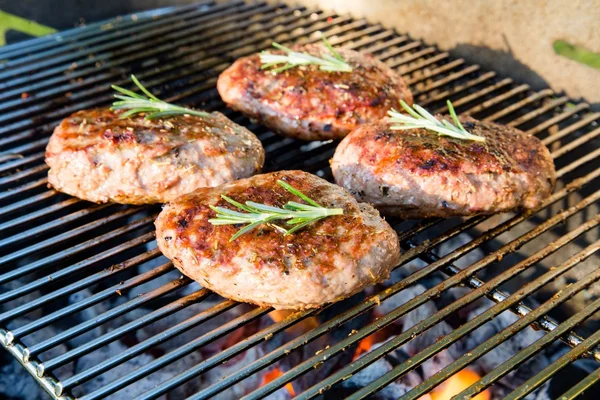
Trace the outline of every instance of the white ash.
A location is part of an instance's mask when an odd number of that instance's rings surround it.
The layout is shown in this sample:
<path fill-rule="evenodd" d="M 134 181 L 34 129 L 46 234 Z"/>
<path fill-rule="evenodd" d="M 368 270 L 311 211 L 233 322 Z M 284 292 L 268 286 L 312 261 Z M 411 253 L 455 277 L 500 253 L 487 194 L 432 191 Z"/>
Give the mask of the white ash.
<path fill-rule="evenodd" d="M 430 345 L 436 342 L 437 339 L 450 333 L 453 329 L 444 321 L 442 321 L 416 337 L 404 345 L 403 349 L 412 357 Z M 418 283 L 403 290 L 381 303 L 376 309 L 375 314 L 384 315 L 389 313 L 426 291 L 425 287 Z M 400 325 L 404 332 L 437 312 L 438 310 L 434 302 L 430 300 L 418 307 L 410 311 L 400 318 L 394 321 L 393 324 Z M 459 343 L 451 346 L 449 350 L 455 357 L 463 352 Z"/>
<path fill-rule="evenodd" d="M 0 353 L 0 398 L 5 399 L 19 400 L 40 399 L 45 399 L 47 396 L 41 387 L 35 382 L 34 378 L 30 376 L 16 359 L 3 349 Z"/>
<path fill-rule="evenodd" d="M 8 362 L 0 364 L 0 398 L 30 399 L 43 398 L 47 396 L 43 391 L 24 368 L 10 355 L 3 351 L 3 357 Z M 58 332 L 53 327 L 46 327 L 46 328 L 36 331 L 23 339 L 24 344 L 28 345 L 41 342 L 56 336 Z M 68 349 L 64 344 L 60 344 L 43 353 L 39 357 L 41 361 L 47 360 L 58 356 L 65 353 Z M 56 375 L 66 378 L 73 376 L 75 371 L 72 362 L 56 370 Z M 12 322 L 17 326 L 23 326 L 33 321 L 26 318 L 18 318 Z"/>

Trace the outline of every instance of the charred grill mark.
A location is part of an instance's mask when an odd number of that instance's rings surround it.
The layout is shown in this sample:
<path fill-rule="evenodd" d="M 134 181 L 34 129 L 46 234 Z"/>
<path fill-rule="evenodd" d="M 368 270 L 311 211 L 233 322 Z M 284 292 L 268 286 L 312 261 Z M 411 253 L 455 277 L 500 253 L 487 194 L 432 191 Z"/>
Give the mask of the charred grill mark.
<path fill-rule="evenodd" d="M 108 140 L 115 144 L 127 143 L 131 143 L 136 142 L 134 132 L 127 130 L 119 132 L 115 132 L 111 129 L 106 129 L 103 134 L 103 137 Z"/>

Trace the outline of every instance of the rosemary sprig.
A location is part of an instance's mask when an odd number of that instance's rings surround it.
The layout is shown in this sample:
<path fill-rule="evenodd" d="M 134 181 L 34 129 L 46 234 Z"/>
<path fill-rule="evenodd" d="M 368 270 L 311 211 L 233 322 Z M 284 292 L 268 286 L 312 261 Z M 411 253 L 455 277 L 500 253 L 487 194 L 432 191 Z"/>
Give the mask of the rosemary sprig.
<path fill-rule="evenodd" d="M 240 236 L 252 230 L 262 224 L 271 224 L 272 227 L 279 230 L 285 235 L 291 234 L 301 229 L 310 224 L 326 217 L 330 216 L 343 214 L 343 209 L 339 208 L 325 208 L 298 190 L 282 180 L 278 180 L 277 184 L 306 202 L 306 204 L 290 201 L 281 208 L 248 201 L 242 204 L 232 199 L 225 195 L 221 195 L 221 198 L 236 207 L 247 212 L 245 213 L 222 207 L 210 206 L 211 209 L 217 213 L 217 217 L 209 219 L 209 222 L 214 225 L 229 225 L 248 224 L 239 230 L 230 238 L 230 242 L 235 240 Z M 286 223 L 291 226 L 290 230 L 271 223 L 280 220 L 287 220 Z"/>
<path fill-rule="evenodd" d="M 287 54 L 273 54 L 269 52 L 262 52 L 260 56 L 260 60 L 262 64 L 261 68 L 266 69 L 273 68 L 272 72 L 281 72 L 299 65 L 318 65 L 320 70 L 331 72 L 351 72 L 352 68 L 323 36 L 322 39 L 326 47 L 328 48 L 332 55 L 326 54 L 321 58 L 302 52 L 297 52 L 276 42 L 271 43 L 274 47 L 285 52 Z M 275 68 L 274 67 L 281 64 L 285 65 Z"/>
<path fill-rule="evenodd" d="M 481 136 L 472 134 L 465 130 L 458 118 L 451 101 L 447 100 L 447 104 L 450 115 L 455 125 L 444 119 L 437 119 L 423 108 L 415 104 L 413 109 L 404 101 L 400 100 L 401 107 L 410 115 L 403 114 L 393 109 L 387 113 L 391 117 L 389 121 L 392 125 L 389 129 L 396 130 L 402 130 L 423 128 L 437 133 L 442 136 L 448 136 L 464 140 L 470 140 L 484 142 L 486 138 Z"/>
<path fill-rule="evenodd" d="M 121 87 L 114 85 L 110 86 L 121 94 L 115 94 L 114 97 L 121 100 L 113 102 L 111 110 L 129 110 L 121 114 L 120 118 L 123 119 L 139 113 L 146 113 L 146 119 L 154 119 L 178 115 L 183 115 L 187 114 L 206 118 L 211 116 L 209 113 L 195 110 L 179 106 L 165 102 L 159 99 L 143 86 L 136 77 L 132 73 L 131 78 L 134 83 L 147 97 Z"/>

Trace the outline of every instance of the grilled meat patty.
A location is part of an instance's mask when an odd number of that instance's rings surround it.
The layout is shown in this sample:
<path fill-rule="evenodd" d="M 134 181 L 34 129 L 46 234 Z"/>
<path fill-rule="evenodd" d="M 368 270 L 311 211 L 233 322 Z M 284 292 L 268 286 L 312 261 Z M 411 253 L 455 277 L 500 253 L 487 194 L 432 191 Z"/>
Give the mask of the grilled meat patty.
<path fill-rule="evenodd" d="M 483 122 L 467 117 L 460 117 L 461 122 L 468 131 L 486 138 L 486 142 L 479 142 L 443 137 L 423 129 L 407 130 L 391 130 L 389 123 L 385 121 L 360 127 L 345 138 L 337 148 L 332 161 L 333 174 L 337 183 L 350 191 L 358 200 L 374 204 L 382 213 L 411 218 L 465 216 L 475 214 L 488 214 L 506 211 L 520 207 L 535 208 L 551 194 L 556 179 L 554 165 L 548 149 L 536 138 L 517 129 L 488 122 Z"/>
<path fill-rule="evenodd" d="M 156 235 L 159 248 L 184 274 L 196 280 L 202 285 L 227 298 L 282 309 L 303 309 L 316 307 L 351 296 L 366 286 L 386 279 L 399 258 L 399 246 L 396 233 L 371 205 L 359 203 L 343 189 L 311 174 L 300 171 L 282 171 L 252 177 L 212 188 L 202 188 L 167 204 L 156 220 Z M 280 178 L 325 207 L 344 209 L 344 215 L 326 217 L 312 223 L 294 233 L 286 235 L 269 225 L 262 225 L 230 242 L 230 238 L 239 230 L 241 226 L 227 225 L 213 225 L 207 221 L 217 215 L 208 205 L 236 209 L 219 196 L 224 194 L 239 202 L 251 201 L 279 207 L 290 201 L 303 202 L 276 183 Z M 283 228 L 286 222 L 278 222 Z"/>
<path fill-rule="evenodd" d="M 92 202 L 113 202 L 129 204 L 162 203 L 201 187 L 214 186 L 241 178 L 248 177 L 260 171 L 264 161 L 264 151 L 260 142 L 250 131 L 234 123 L 220 113 L 212 113 L 210 118 L 180 115 L 161 120 L 146 120 L 142 115 L 120 119 L 121 112 L 104 108 L 80 111 L 65 119 L 55 130 L 46 149 L 46 162 L 50 167 L 47 180 L 55 189 Z"/>
<path fill-rule="evenodd" d="M 407 85 L 401 77 L 388 66 L 371 55 L 341 48 L 337 52 L 353 67 L 353 72 L 331 72 L 321 71 L 317 65 L 298 66 L 279 73 L 261 69 L 261 63 L 259 54 L 239 59 L 219 76 L 217 88 L 223 100 L 232 108 L 241 112 L 283 135 L 305 140 L 321 140 L 341 138 L 361 124 L 379 121 L 391 107 L 397 107 L 400 98 L 412 105 L 412 95 Z M 293 49 L 317 56 L 331 53 L 322 43 L 302 46 L 297 46 Z M 273 54 L 282 54 L 275 50 Z"/>

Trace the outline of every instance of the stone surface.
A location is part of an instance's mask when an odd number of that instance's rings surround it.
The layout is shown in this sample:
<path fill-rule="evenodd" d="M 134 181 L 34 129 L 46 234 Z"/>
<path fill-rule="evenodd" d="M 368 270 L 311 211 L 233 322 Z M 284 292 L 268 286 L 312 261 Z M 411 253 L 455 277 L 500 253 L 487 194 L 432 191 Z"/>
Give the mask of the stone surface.
<path fill-rule="evenodd" d="M 487 69 L 492 69 L 521 83 L 527 83 L 536 89 L 550 87 L 556 91 L 564 91 L 572 98 L 582 98 L 600 108 L 600 71 L 555 54 L 553 48 L 554 40 L 564 40 L 572 44 L 582 46 L 593 52 L 600 53 L 600 31 L 597 27 L 597 22 L 600 18 L 600 7 L 597 1 L 536 0 L 532 1 L 505 0 L 495 1 L 490 0 L 475 2 L 468 0 L 437 1 L 433 0 L 381 0 L 377 1 L 357 0 L 284 0 L 289 4 L 297 4 L 334 10 L 340 14 L 349 13 L 356 17 L 365 17 L 371 22 L 381 22 L 385 27 L 394 28 L 401 33 L 408 33 L 413 38 L 437 45 L 443 50 L 449 50 L 452 55 L 466 58 L 469 62 L 481 64 Z"/>

